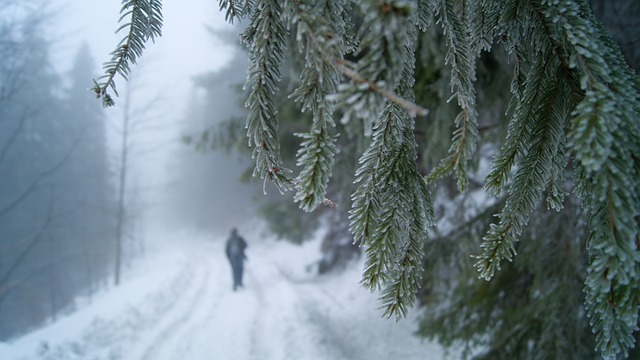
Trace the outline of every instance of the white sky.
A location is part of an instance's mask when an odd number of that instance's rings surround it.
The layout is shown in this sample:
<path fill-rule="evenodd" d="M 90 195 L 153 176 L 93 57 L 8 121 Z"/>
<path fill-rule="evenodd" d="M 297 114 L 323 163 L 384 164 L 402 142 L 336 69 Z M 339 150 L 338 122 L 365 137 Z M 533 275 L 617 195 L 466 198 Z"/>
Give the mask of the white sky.
<path fill-rule="evenodd" d="M 150 98 L 161 96 L 166 108 L 164 112 L 166 117 L 178 118 L 183 114 L 193 75 L 200 74 L 218 69 L 231 59 L 229 47 L 211 35 L 206 30 L 205 25 L 218 29 L 231 26 L 224 21 L 223 14 L 219 11 L 217 1 L 213 0 L 164 0 L 163 5 L 164 24 L 162 36 L 153 43 L 149 43 L 145 52 L 137 65 L 132 68 L 133 76 L 143 80 L 145 89 L 138 92 L 148 94 Z M 121 2 L 116 0 L 59 0 L 49 3 L 53 10 L 58 12 L 59 21 L 55 21 L 56 27 L 49 36 L 54 40 L 53 55 L 56 66 L 62 74 L 70 69 L 71 62 L 81 44 L 86 41 L 89 45 L 96 64 L 96 77 L 102 75 L 102 63 L 110 59 L 110 54 L 124 35 L 125 31 L 115 35 L 118 24 Z M 124 89 L 125 83 L 121 78 L 117 80 L 118 89 Z M 86 79 L 89 87 L 91 79 Z M 122 102 L 116 98 L 116 103 Z"/>
<path fill-rule="evenodd" d="M 180 88 L 189 87 L 189 76 L 218 68 L 226 63 L 230 58 L 227 53 L 227 48 L 206 32 L 205 24 L 218 29 L 227 26 L 215 0 L 171 0 L 163 2 L 163 11 L 164 17 L 163 36 L 154 43 L 150 43 L 141 61 L 142 64 L 150 62 L 158 75 L 153 80 L 154 84 L 172 84 L 171 92 L 175 92 L 175 84 Z M 72 59 L 80 44 L 85 40 L 90 46 L 96 61 L 100 64 L 110 58 L 109 54 L 124 35 L 113 33 L 118 26 L 119 12 L 121 4 L 118 0 L 59 0 L 61 25 L 58 29 L 54 30 L 54 35 L 63 37 L 60 45 L 54 48 L 62 59 Z"/>

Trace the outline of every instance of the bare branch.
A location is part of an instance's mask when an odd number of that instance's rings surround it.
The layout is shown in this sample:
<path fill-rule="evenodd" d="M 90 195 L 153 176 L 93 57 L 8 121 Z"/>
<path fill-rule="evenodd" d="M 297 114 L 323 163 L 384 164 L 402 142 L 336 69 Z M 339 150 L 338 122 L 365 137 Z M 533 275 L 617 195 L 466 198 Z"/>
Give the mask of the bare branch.
<path fill-rule="evenodd" d="M 9 290 L 13 287 L 8 284 L 11 278 L 20 265 L 29 254 L 42 239 L 44 230 L 48 227 L 52 220 L 53 195 L 50 195 L 49 204 L 46 218 L 31 241 L 8 269 L 6 273 L 0 278 L 0 305 L 9 293 Z"/>
<path fill-rule="evenodd" d="M 13 131 L 9 139 L 0 152 L 0 165 L 3 162 L 7 154 L 16 140 L 22 129 L 28 117 L 28 115 L 24 114 L 21 118 L 17 126 Z"/>
<path fill-rule="evenodd" d="M 429 110 L 403 98 L 390 91 L 379 86 L 370 80 L 367 79 L 352 68 L 351 63 L 346 60 L 340 59 L 330 55 L 324 54 L 325 61 L 333 65 L 338 71 L 358 84 L 367 84 L 370 90 L 379 94 L 403 108 L 409 112 L 410 116 L 414 117 L 417 116 L 428 116 Z"/>
<path fill-rule="evenodd" d="M 10 203 L 0 210 L 0 218 L 11 211 L 29 196 L 32 192 L 36 190 L 40 183 L 50 176 L 57 172 L 68 160 L 71 156 L 80 141 L 84 132 L 83 128 L 76 137 L 73 143 L 62 158 L 54 165 L 50 168 L 38 175 L 25 190 Z"/>

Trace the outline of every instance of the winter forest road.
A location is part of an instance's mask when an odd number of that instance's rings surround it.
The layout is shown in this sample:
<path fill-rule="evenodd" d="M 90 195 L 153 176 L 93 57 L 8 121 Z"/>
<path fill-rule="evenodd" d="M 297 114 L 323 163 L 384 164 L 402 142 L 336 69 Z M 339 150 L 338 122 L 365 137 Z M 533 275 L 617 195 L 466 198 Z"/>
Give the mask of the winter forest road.
<path fill-rule="evenodd" d="M 412 336 L 415 329 L 415 317 L 398 322 L 380 318 L 376 297 L 358 286 L 360 265 L 356 264 L 341 274 L 318 276 L 304 269 L 317 258 L 317 243 L 302 247 L 272 241 L 250 242 L 245 272 L 245 287 L 235 292 L 231 290 L 231 271 L 223 252 L 224 240 L 187 239 L 149 255 L 149 260 L 118 288 L 109 290 L 75 313 L 11 343 L 0 345 L 0 359 L 68 360 L 72 359 L 183 360 L 273 360 L 442 359 L 443 353 L 440 347 Z"/>

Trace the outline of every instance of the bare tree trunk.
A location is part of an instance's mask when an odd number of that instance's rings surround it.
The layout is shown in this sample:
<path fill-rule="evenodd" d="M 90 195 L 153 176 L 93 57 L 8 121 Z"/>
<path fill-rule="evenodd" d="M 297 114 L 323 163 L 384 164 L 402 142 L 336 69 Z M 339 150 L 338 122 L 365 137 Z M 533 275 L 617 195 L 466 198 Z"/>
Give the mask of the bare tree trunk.
<path fill-rule="evenodd" d="M 84 283 L 86 287 L 86 295 L 90 302 L 96 288 L 96 283 L 94 271 L 94 266 L 97 266 L 97 258 L 94 258 L 94 252 L 90 247 L 88 241 L 81 241 L 82 253 L 83 258 L 86 278 L 85 277 Z M 89 233 L 84 226 L 82 233 L 85 238 L 88 238 Z"/>
<path fill-rule="evenodd" d="M 13 276 L 23 262 L 40 241 L 45 237 L 46 231 L 53 219 L 53 196 L 50 191 L 50 196 L 47 215 L 43 223 L 28 245 L 26 247 L 9 267 L 5 274 L 0 275 L 0 305 L 1 307 L 5 298 L 10 294 L 11 288 L 15 286 L 10 283 Z"/>
<path fill-rule="evenodd" d="M 56 321 L 56 314 L 57 310 L 56 299 L 56 279 L 55 275 L 56 267 L 55 252 L 54 239 L 49 233 L 45 235 L 48 239 L 48 245 L 49 249 L 48 253 L 49 267 L 48 275 L 49 297 L 50 316 L 51 321 Z"/>
<path fill-rule="evenodd" d="M 64 165 L 65 165 L 75 150 L 81 139 L 85 129 L 82 129 L 74 140 L 74 141 L 65 154 L 58 162 L 48 169 L 38 175 L 23 192 L 18 195 L 14 200 L 3 208 L 0 208 L 0 217 L 1 217 L 12 211 L 16 207 L 31 195 L 45 179 L 54 174 Z"/>
<path fill-rule="evenodd" d="M 123 119 L 122 138 L 120 158 L 120 172 L 119 177 L 116 222 L 116 242 L 115 265 L 115 272 L 114 285 L 118 286 L 120 281 L 120 277 L 122 262 L 122 254 L 124 222 L 124 214 L 125 210 L 124 205 L 124 193 L 126 182 L 128 155 L 129 119 L 130 121 L 130 87 L 127 83 L 127 90 L 125 95 L 125 99 L 123 113 Z"/>

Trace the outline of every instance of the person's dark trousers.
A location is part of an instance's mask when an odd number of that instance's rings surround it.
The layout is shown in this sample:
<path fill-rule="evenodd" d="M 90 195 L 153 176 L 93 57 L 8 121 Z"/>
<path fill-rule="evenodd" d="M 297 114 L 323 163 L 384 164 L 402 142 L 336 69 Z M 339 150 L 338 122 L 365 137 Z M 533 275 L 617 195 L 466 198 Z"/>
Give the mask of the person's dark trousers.
<path fill-rule="evenodd" d="M 230 262 L 232 267 L 233 279 L 233 290 L 236 290 L 238 286 L 243 286 L 242 282 L 243 272 L 243 258 L 240 256 L 234 256 L 230 258 Z"/>

